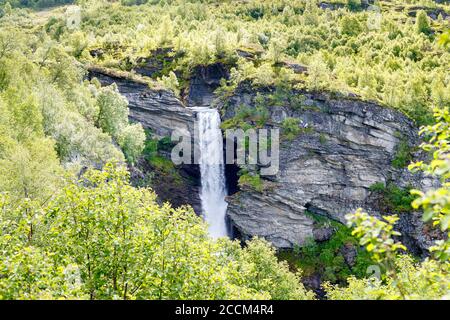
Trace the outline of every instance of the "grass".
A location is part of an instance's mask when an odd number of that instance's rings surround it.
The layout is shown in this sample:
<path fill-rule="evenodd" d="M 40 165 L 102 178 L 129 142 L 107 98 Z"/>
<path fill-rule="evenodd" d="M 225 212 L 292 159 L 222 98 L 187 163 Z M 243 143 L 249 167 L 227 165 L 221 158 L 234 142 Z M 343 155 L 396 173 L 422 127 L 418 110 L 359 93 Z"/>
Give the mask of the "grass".
<path fill-rule="evenodd" d="M 264 188 L 263 182 L 259 174 L 255 174 L 246 172 L 247 173 L 241 173 L 238 182 L 240 187 L 249 187 L 255 190 L 255 191 L 262 192 Z"/>
<path fill-rule="evenodd" d="M 329 226 L 334 229 L 334 233 L 328 241 L 318 243 L 311 239 L 311 240 L 301 247 L 297 246 L 292 250 L 279 251 L 278 256 L 280 260 L 287 261 L 291 268 L 295 270 L 302 270 L 304 276 L 309 276 L 316 273 L 320 274 L 322 281 L 328 281 L 335 283 L 344 284 L 350 275 L 354 275 L 359 278 L 367 276 L 367 268 L 374 263 L 370 257 L 369 253 L 359 246 L 357 239 L 351 235 L 351 230 L 342 224 L 328 219 L 324 217 L 320 217 L 311 213 L 306 214 L 313 216 L 317 224 Z M 351 246 L 355 248 L 356 252 L 355 262 L 353 266 L 347 265 L 342 250 L 344 246 Z"/>
<path fill-rule="evenodd" d="M 380 208 L 383 212 L 390 213 L 407 213 L 412 211 L 411 202 L 417 197 L 410 194 L 411 187 L 403 188 L 399 187 L 393 183 L 389 183 L 386 185 L 381 182 L 373 184 L 370 188 L 370 191 L 377 193 L 381 195 L 381 199 Z"/>

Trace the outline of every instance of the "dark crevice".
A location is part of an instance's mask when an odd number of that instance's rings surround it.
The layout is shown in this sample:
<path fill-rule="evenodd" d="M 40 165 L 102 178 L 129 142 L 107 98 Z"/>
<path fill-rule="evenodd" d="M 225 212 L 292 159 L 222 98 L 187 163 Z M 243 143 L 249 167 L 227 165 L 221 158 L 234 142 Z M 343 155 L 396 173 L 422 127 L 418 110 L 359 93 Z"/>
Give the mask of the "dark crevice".
<path fill-rule="evenodd" d="M 232 195 L 239 191 L 240 189 L 238 185 L 238 182 L 239 178 L 238 173 L 240 169 L 238 165 L 234 164 L 226 164 L 225 167 L 225 173 L 226 185 L 228 193 L 228 195 Z"/>

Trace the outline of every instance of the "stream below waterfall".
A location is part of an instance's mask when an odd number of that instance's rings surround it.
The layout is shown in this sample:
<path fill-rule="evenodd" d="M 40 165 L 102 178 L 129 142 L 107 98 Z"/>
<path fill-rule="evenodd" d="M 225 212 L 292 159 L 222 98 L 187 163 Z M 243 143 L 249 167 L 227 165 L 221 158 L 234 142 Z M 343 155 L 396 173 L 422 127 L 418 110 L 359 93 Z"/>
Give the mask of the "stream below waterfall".
<path fill-rule="evenodd" d="M 215 109 L 197 107 L 192 109 L 197 113 L 197 121 L 198 139 L 197 144 L 199 148 L 199 163 L 201 175 L 201 187 L 200 196 L 202 207 L 202 213 L 205 220 L 208 224 L 211 237 L 216 238 L 229 235 L 225 217 L 227 208 L 227 203 L 225 199 L 227 192 L 225 174 L 225 167 L 223 155 L 223 137 L 220 127 L 221 121 L 219 112 Z"/>

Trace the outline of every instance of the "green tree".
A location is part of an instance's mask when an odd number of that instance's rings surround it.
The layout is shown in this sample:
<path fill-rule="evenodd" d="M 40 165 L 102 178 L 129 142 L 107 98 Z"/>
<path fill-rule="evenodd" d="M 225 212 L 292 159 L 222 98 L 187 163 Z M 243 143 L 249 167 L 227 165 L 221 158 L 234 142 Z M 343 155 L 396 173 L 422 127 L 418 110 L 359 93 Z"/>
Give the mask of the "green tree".
<path fill-rule="evenodd" d="M 342 18 L 341 23 L 341 33 L 346 35 L 353 36 L 359 35 L 363 30 L 363 28 L 360 22 L 357 17 L 353 16 L 349 16 L 347 15 Z"/>
<path fill-rule="evenodd" d="M 318 9 L 316 0 L 307 0 L 306 4 L 305 5 L 305 9 L 303 15 L 303 17 L 305 24 L 310 25 L 317 25 L 318 23 Z"/>
<path fill-rule="evenodd" d="M 99 107 L 99 114 L 97 124 L 103 131 L 111 135 L 118 143 L 121 147 L 127 159 L 130 163 L 134 163 L 141 153 L 144 147 L 145 135 L 143 128 L 140 124 L 130 125 L 128 123 L 128 116 L 129 112 L 128 107 L 128 102 L 118 91 L 117 86 L 114 84 L 110 86 L 101 88 L 97 97 L 97 103 Z"/>
<path fill-rule="evenodd" d="M 205 223 L 189 207 L 174 209 L 169 204 L 157 205 L 155 193 L 148 189 L 136 189 L 129 184 L 129 174 L 126 168 L 115 164 L 107 164 L 102 171 L 89 169 L 80 180 L 69 178 L 61 192 L 46 203 L 26 200 L 14 203 L 6 194 L 0 194 L 0 220 L 2 224 L 0 242 L 9 244 L 0 248 L 3 258 L 0 263 L 0 297 L 13 299 L 22 298 L 71 298 L 75 297 L 95 299 L 311 299 L 313 295 L 304 289 L 299 280 L 299 276 L 290 273 L 286 264 L 278 262 L 274 254 L 274 248 L 262 240 L 254 239 L 243 250 L 238 243 L 225 238 L 215 242 L 209 237 Z"/>
<path fill-rule="evenodd" d="M 114 84 L 110 86 L 101 88 L 97 96 L 97 103 L 99 107 L 99 115 L 97 120 L 97 124 L 104 132 L 108 133 L 113 137 L 118 137 L 122 127 L 128 123 L 128 102 L 119 92 L 117 86 Z"/>
<path fill-rule="evenodd" d="M 0 181 L 0 190 L 9 192 L 13 195 L 15 199 L 28 198 L 45 200 L 54 194 L 59 184 L 59 177 L 62 171 L 54 147 L 54 142 L 50 139 L 35 139 L 23 144 L 16 144 L 12 147 L 8 149 L 0 159 L 0 174 L 2 178 Z"/>
<path fill-rule="evenodd" d="M 415 25 L 416 31 L 419 33 L 429 34 L 431 32 L 431 28 L 428 15 L 427 14 L 424 10 L 419 10 L 417 13 Z"/>
<path fill-rule="evenodd" d="M 123 128 L 119 134 L 117 139 L 120 146 L 123 151 L 125 156 L 129 163 L 134 164 L 143 151 L 146 137 L 144 130 L 141 124 L 132 124 L 134 125 L 129 125 Z"/>

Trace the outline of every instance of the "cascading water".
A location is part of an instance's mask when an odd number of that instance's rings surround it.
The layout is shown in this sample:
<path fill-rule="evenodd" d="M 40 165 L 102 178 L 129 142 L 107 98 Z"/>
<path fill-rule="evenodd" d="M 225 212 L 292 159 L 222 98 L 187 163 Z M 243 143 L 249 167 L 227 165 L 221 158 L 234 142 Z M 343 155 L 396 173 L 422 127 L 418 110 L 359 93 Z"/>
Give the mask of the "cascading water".
<path fill-rule="evenodd" d="M 198 136 L 199 140 L 198 144 L 200 153 L 199 162 L 201 174 L 201 191 L 200 195 L 202 206 L 203 215 L 209 226 L 209 232 L 212 237 L 216 238 L 228 235 L 225 217 L 227 206 L 225 199 L 227 194 L 225 176 L 225 169 L 223 155 L 223 140 L 222 133 L 220 129 L 220 115 L 216 109 L 202 108 L 194 108 L 197 112 L 198 126 Z"/>

